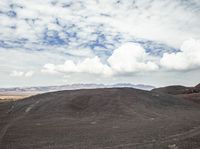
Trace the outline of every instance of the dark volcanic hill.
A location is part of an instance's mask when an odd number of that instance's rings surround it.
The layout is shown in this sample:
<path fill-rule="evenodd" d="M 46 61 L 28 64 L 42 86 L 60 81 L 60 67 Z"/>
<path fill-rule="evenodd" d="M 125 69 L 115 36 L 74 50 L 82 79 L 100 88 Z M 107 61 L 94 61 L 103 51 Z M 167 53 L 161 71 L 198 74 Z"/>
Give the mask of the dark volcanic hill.
<path fill-rule="evenodd" d="M 195 86 L 195 88 L 200 90 L 200 82 L 199 84 Z"/>
<path fill-rule="evenodd" d="M 200 147 L 200 106 L 186 100 L 181 100 L 171 95 L 128 88 L 108 88 L 106 89 L 96 89 L 52 92 L 34 96 L 20 101 L 0 103 L 0 148 L 3 149 L 87 149 L 162 149 L 196 149 Z"/>
<path fill-rule="evenodd" d="M 177 97 L 183 98 L 189 100 L 193 101 L 197 103 L 200 103 L 200 84 L 199 84 L 194 87 L 177 86 L 170 86 L 158 88 L 152 89 L 153 92 L 157 92 L 169 94 L 174 95 Z"/>
<path fill-rule="evenodd" d="M 158 88 L 152 89 L 152 91 L 156 92 L 160 92 L 174 95 L 183 94 L 187 93 L 188 91 L 189 93 L 192 88 L 191 87 L 187 87 L 178 85 L 173 85 L 175 86 L 170 86 Z"/>

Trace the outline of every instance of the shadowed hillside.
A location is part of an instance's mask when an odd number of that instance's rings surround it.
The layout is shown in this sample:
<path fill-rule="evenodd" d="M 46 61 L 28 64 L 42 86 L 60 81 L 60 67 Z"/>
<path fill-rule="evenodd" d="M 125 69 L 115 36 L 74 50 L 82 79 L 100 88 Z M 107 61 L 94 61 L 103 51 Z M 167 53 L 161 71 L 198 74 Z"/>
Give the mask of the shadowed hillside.
<path fill-rule="evenodd" d="M 186 100 L 181 100 L 173 96 L 161 93 L 145 91 L 128 88 L 114 88 L 110 89 L 99 89 L 64 91 L 55 92 L 38 95 L 19 101 L 0 103 L 0 148 L 5 149 L 35 149 L 65 149 L 67 148 L 78 149 L 82 148 L 87 149 L 116 149 L 120 148 L 127 149 L 146 149 L 170 149 L 173 147 L 178 147 L 182 149 L 195 148 L 200 147 L 200 113 L 199 106 Z"/>
<path fill-rule="evenodd" d="M 180 97 L 182 100 L 182 98 L 193 101 L 197 103 L 200 103 L 200 84 L 199 84 L 194 87 L 177 86 L 170 86 L 158 88 L 152 89 L 153 92 L 157 92 L 169 94 L 174 95 L 177 97 Z"/>

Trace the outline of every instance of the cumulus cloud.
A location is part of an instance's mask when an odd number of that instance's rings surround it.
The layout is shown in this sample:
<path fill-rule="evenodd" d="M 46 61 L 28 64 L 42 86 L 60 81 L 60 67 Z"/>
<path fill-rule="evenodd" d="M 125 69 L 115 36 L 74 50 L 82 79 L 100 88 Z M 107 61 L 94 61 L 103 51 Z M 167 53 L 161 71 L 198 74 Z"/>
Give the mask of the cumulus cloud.
<path fill-rule="evenodd" d="M 70 60 L 65 61 L 65 63 L 60 65 L 49 64 L 45 64 L 44 67 L 43 72 L 52 73 L 60 73 L 58 72 L 65 73 L 87 73 L 96 74 L 111 75 L 118 74 L 133 73 L 137 72 L 154 71 L 158 69 L 158 65 L 151 60 L 149 59 L 151 58 L 139 44 L 133 43 L 126 43 L 117 48 L 107 60 L 107 64 L 103 64 L 100 59 L 100 58 L 96 56 L 92 58 L 87 58 L 77 64 Z"/>
<path fill-rule="evenodd" d="M 102 63 L 99 57 L 95 56 L 94 58 L 87 58 L 83 60 L 84 61 L 78 63 L 74 63 L 72 60 L 68 60 L 64 62 L 66 63 L 59 65 L 49 64 L 45 64 L 43 69 L 42 72 L 53 73 L 83 73 L 98 74 L 111 75 L 111 70 L 107 65 L 103 64 Z"/>
<path fill-rule="evenodd" d="M 24 74 L 24 72 L 20 71 L 14 71 L 10 73 L 10 76 L 15 77 L 22 77 Z"/>
<path fill-rule="evenodd" d="M 199 68 L 200 66 L 200 40 L 190 39 L 186 41 L 181 45 L 180 52 L 174 53 L 164 53 L 164 54 L 160 61 L 162 67 L 167 68 L 165 69 L 176 70 L 185 70 Z"/>
<path fill-rule="evenodd" d="M 146 71 L 157 70 L 158 68 L 157 64 L 156 64 L 150 60 L 149 59 L 149 55 L 144 51 L 146 50 L 139 45 L 140 44 L 132 43 L 126 43 L 119 47 L 118 49 L 114 50 L 113 54 L 108 58 L 108 62 L 113 70 L 120 73 L 130 73 L 135 72 Z"/>
<path fill-rule="evenodd" d="M 29 71 L 25 73 L 24 76 L 27 77 L 32 77 L 34 75 L 34 71 Z"/>
<path fill-rule="evenodd" d="M 24 71 L 15 71 L 17 70 L 13 71 L 10 73 L 10 76 L 15 77 L 32 77 L 34 73 L 34 71 L 22 72 Z"/>

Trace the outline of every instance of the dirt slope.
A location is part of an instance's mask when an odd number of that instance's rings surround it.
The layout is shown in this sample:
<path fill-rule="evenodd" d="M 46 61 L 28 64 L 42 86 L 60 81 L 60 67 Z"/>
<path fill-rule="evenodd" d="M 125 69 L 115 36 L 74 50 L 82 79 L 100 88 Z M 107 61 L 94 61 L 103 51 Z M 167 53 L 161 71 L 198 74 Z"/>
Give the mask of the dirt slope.
<path fill-rule="evenodd" d="M 199 106 L 186 100 L 181 100 L 170 95 L 127 88 L 117 88 L 113 89 L 95 89 L 87 90 L 65 91 L 56 92 L 37 95 L 20 101 L 0 103 L 0 148 L 3 149 L 63 149 L 99 149 L 104 148 L 143 149 L 168 149 L 166 148 L 194 149 L 200 147 L 200 110 Z"/>

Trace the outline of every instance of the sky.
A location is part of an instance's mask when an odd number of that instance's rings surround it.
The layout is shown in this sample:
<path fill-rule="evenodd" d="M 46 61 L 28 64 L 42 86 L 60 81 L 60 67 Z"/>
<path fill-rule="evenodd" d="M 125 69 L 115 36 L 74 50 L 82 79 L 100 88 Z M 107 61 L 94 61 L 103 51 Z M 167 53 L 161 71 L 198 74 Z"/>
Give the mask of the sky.
<path fill-rule="evenodd" d="M 190 86 L 200 83 L 200 0 L 86 0 L 0 0 L 0 87 L 12 87 L 58 85 L 64 84 L 83 83 L 101 83 L 105 84 L 124 83 L 143 84 L 159 86 L 178 84 Z"/>

